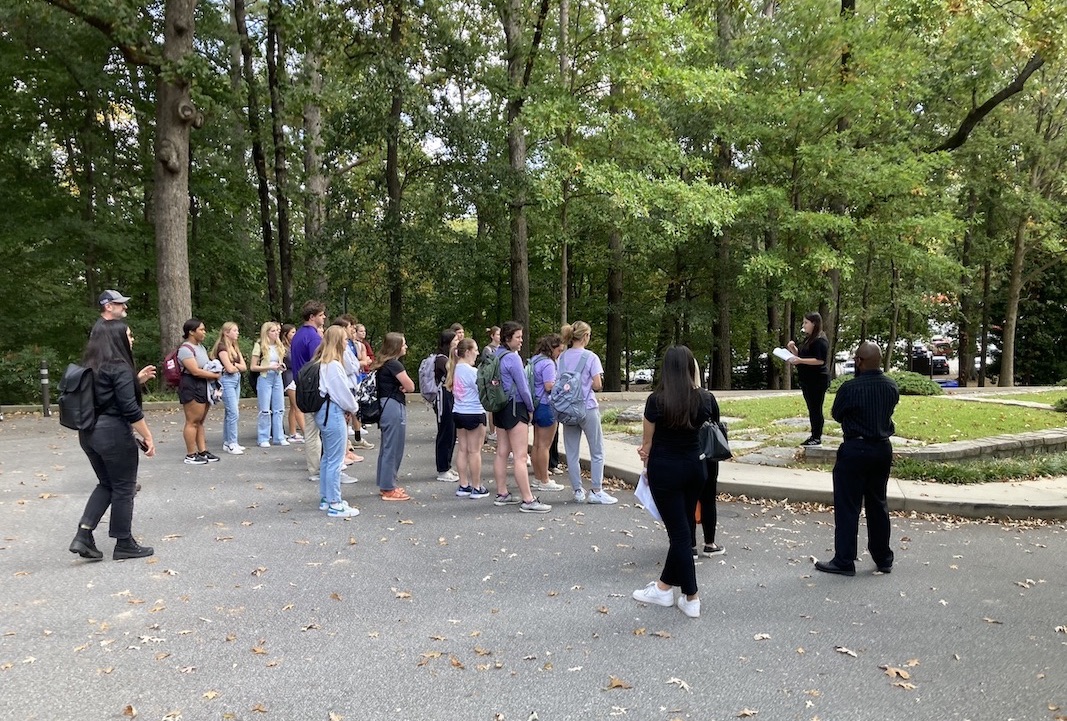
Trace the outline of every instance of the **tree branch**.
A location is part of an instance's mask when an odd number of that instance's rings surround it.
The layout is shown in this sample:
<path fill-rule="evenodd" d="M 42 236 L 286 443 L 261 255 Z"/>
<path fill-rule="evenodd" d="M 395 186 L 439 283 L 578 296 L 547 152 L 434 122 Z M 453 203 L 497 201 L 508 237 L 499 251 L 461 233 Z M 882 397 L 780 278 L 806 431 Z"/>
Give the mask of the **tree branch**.
<path fill-rule="evenodd" d="M 161 66 L 160 59 L 144 47 L 119 40 L 120 34 L 113 21 L 87 12 L 76 0 L 44 0 L 45 2 L 82 20 L 90 26 L 98 30 L 113 42 L 115 46 L 127 62 L 137 65 L 147 66 L 158 70 Z"/>
<path fill-rule="evenodd" d="M 931 152 L 948 151 L 958 149 L 967 139 L 976 126 L 991 112 L 1000 104 L 1017 93 L 1021 92 L 1028 78 L 1044 64 L 1045 60 L 1039 53 L 1035 53 L 1026 65 L 1015 79 L 981 105 L 973 109 L 964 119 L 957 131 L 940 145 L 932 149 Z"/>

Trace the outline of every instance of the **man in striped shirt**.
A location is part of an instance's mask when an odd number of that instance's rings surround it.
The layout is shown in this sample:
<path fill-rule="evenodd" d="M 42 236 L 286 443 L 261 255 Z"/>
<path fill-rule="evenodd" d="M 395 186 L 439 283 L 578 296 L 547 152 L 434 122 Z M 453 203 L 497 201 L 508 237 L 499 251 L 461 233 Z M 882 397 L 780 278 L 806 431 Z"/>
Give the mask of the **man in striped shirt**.
<path fill-rule="evenodd" d="M 891 437 L 895 431 L 892 416 L 899 399 L 899 391 L 895 382 L 881 371 L 882 356 L 880 348 L 872 342 L 863 342 L 855 355 L 856 369 L 855 378 L 842 384 L 838 390 L 832 408 L 832 417 L 841 424 L 844 440 L 838 449 L 833 475 L 835 530 L 835 556 L 828 562 L 816 561 L 815 568 L 823 572 L 854 576 L 860 509 L 865 504 L 868 530 L 868 549 L 879 571 L 890 574 L 895 556 L 890 546 L 890 524 L 886 495 L 892 457 Z"/>

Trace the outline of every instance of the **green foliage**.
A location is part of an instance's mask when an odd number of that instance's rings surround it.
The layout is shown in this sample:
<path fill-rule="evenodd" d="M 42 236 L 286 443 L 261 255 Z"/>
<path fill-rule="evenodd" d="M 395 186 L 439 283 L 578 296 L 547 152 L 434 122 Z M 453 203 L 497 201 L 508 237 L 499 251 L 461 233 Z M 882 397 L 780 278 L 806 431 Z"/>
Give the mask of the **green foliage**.
<path fill-rule="evenodd" d="M 944 391 L 939 384 L 928 377 L 920 374 L 907 371 L 894 371 L 885 374 L 897 383 L 899 391 L 902 396 L 933 396 L 942 395 Z M 855 376 L 848 375 L 837 377 L 830 382 L 829 394 L 835 394 L 842 384 L 850 380 Z"/>
<path fill-rule="evenodd" d="M 49 375 L 49 393 L 52 403 L 58 396 L 58 385 L 67 363 L 77 359 L 73 358 L 64 361 L 54 349 L 46 346 L 30 346 L 15 351 L 0 353 L 0 404 L 29 404 L 38 405 L 42 403 L 40 366 L 43 359 L 47 364 Z"/>
<path fill-rule="evenodd" d="M 906 480 L 918 480 L 951 484 L 968 484 L 1017 480 L 1026 480 L 1044 477 L 1055 477 L 1067 475 L 1067 454 L 1050 454 L 1008 459 L 997 459 L 960 463 L 928 462 L 900 456 L 894 462 L 892 472 L 893 477 Z"/>
<path fill-rule="evenodd" d="M 1057 412 L 1067 413 L 1067 397 L 1056 399 L 1053 405 L 1054 410 L 1059 411 Z"/>

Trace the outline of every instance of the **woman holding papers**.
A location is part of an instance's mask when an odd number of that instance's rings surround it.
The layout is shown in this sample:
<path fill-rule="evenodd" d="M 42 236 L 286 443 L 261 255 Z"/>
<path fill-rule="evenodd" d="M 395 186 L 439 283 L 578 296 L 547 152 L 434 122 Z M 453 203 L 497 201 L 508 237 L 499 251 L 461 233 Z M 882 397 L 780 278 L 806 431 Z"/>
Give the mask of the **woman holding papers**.
<path fill-rule="evenodd" d="M 820 446 L 824 422 L 823 406 L 830 379 L 828 359 L 829 355 L 829 343 L 822 329 L 822 318 L 818 312 L 805 314 L 802 328 L 806 338 L 799 347 L 792 339 L 788 344 L 788 350 L 796 356 L 788 361 L 797 367 L 800 386 L 808 411 L 812 435 L 800 445 L 804 447 Z"/>

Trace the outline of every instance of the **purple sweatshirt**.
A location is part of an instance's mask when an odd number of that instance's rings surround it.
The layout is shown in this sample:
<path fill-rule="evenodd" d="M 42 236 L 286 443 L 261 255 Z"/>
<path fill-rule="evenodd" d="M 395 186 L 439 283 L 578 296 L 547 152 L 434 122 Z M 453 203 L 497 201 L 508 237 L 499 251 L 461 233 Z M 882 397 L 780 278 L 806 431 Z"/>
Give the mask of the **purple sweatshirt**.
<path fill-rule="evenodd" d="M 533 413 L 534 406 L 522 361 L 518 353 L 509 351 L 502 343 L 497 350 L 497 356 L 501 359 L 500 364 L 502 383 L 505 392 L 510 399 L 519 400 L 525 405 L 529 413 Z"/>

